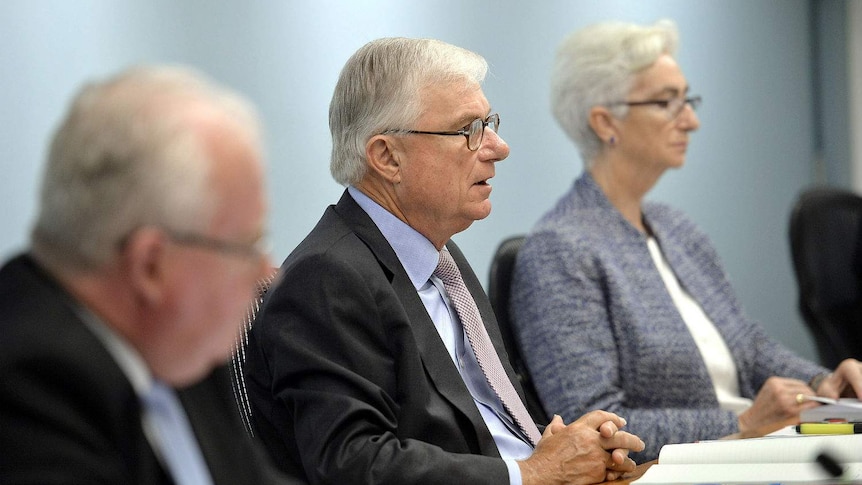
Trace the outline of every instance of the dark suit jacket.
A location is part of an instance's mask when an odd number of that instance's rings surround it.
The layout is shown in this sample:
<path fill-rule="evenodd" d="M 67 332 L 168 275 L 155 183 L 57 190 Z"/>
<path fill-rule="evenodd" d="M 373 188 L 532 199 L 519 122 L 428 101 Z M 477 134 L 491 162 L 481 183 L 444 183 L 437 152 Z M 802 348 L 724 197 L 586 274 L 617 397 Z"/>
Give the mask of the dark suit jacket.
<path fill-rule="evenodd" d="M 369 483 L 382 484 L 445 483 L 496 484 L 507 483 L 508 473 L 484 421 L 408 276 L 384 236 L 346 191 L 337 205 L 329 207 L 315 228 L 284 262 L 280 282 L 271 289 L 251 332 L 245 370 L 257 433 L 283 469 L 317 483 Z M 458 248 L 450 241 L 449 248 L 477 304 L 492 340 L 516 388 L 521 391 L 506 358 L 496 321 L 483 289 Z"/>
<path fill-rule="evenodd" d="M 0 484 L 22 484 L 101 483 L 108 484 L 173 484 L 172 480 L 159 463 L 142 430 L 140 403 L 129 381 L 102 344 L 83 323 L 73 309 L 71 297 L 28 256 L 19 256 L 0 269 L 0 437 Z M 215 483 L 224 485 L 278 483 L 276 473 L 263 452 L 254 447 L 241 424 L 231 393 L 228 372 L 224 366 L 202 382 L 178 393 L 188 415 Z"/>

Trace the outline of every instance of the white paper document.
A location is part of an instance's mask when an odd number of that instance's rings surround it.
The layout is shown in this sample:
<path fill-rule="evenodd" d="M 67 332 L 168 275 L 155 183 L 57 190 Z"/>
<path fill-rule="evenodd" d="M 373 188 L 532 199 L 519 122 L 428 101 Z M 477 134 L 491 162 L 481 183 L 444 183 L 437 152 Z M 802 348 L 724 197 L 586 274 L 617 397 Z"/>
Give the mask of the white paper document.
<path fill-rule="evenodd" d="M 644 475 L 633 483 L 639 485 L 667 485 L 770 484 L 830 484 L 859 482 L 862 478 L 862 464 L 856 463 L 845 467 L 845 472 L 840 482 L 830 476 L 815 463 L 774 463 L 770 464 L 745 464 L 729 465 L 725 464 L 675 465 L 652 465 Z"/>
<path fill-rule="evenodd" d="M 803 410 L 800 414 L 800 420 L 803 422 L 813 422 L 824 421 L 832 419 L 839 419 L 847 421 L 862 421 L 862 402 L 854 398 L 842 398 L 831 404 L 826 404 L 809 409 Z"/>
<path fill-rule="evenodd" d="M 634 482 L 639 485 L 668 484 L 729 484 L 780 483 L 809 484 L 838 483 L 815 461 L 818 454 L 825 453 L 844 466 L 845 472 L 841 479 L 862 483 L 862 435 L 778 435 L 760 438 L 736 440 L 723 440 L 694 443 L 667 445 L 662 448 L 657 464 L 651 466 L 643 476 Z"/>

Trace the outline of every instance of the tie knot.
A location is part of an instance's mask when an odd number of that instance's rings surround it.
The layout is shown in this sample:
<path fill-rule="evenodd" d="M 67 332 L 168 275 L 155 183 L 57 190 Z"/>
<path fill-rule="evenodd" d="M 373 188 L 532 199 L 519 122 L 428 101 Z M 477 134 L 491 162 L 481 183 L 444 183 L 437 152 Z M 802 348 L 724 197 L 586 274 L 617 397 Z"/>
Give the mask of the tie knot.
<path fill-rule="evenodd" d="M 445 283 L 449 283 L 459 280 L 460 273 L 449 251 L 445 250 L 440 251 L 439 256 L 438 264 L 433 273 L 436 276 Z"/>

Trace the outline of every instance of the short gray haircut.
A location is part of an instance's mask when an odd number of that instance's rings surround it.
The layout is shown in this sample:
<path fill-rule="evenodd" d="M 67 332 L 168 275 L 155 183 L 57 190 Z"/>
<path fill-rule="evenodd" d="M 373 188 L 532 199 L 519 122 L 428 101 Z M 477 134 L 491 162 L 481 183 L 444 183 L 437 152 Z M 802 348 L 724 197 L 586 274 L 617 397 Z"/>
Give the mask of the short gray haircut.
<path fill-rule="evenodd" d="M 106 80 L 85 85 L 76 96 L 53 138 L 42 182 L 39 213 L 31 234 L 31 252 L 45 264 L 54 268 L 96 269 L 112 260 L 127 237 L 138 228 L 151 225 L 173 230 L 204 231 L 212 220 L 216 206 L 208 176 L 213 163 L 195 121 L 203 118 L 213 123 L 226 124 L 239 136 L 246 137 L 260 153 L 262 149 L 259 119 L 252 105 L 237 94 L 215 84 L 196 71 L 176 66 L 142 66 L 132 68 Z"/>
<path fill-rule="evenodd" d="M 627 23 L 611 22 L 596 24 L 569 35 L 559 46 L 551 77 L 551 105 L 554 116 L 568 136 L 572 139 L 578 148 L 586 168 L 590 168 L 593 160 L 601 150 L 602 142 L 589 125 L 589 113 L 591 108 L 624 100 L 631 88 L 634 78 L 638 72 L 650 66 L 663 54 L 675 55 L 679 36 L 675 23 L 664 18 L 649 26 Z M 627 106 L 613 107 L 614 116 L 623 117 L 627 112 Z"/>
<path fill-rule="evenodd" d="M 365 176 L 367 165 L 365 150 L 366 144 L 371 137 L 390 129 L 410 129 L 425 108 L 419 104 L 422 88 L 436 84 L 471 83 L 482 84 L 489 66 L 484 58 L 473 52 L 435 39 L 382 38 L 366 44 L 353 54 L 342 69 L 330 104 L 329 121 L 332 136 L 331 173 L 336 182 L 346 186 L 356 184 Z"/>

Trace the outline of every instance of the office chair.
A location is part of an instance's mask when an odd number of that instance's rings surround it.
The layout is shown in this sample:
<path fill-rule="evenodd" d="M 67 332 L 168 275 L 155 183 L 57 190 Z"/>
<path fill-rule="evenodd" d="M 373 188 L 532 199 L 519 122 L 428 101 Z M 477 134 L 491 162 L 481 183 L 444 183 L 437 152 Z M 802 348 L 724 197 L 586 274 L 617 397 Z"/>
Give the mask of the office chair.
<path fill-rule="evenodd" d="M 799 290 L 799 309 L 806 323 L 815 338 L 819 356 L 823 365 L 832 369 L 847 357 L 862 358 L 862 197 L 844 190 L 820 187 L 807 190 L 800 195 L 791 213 L 789 234 L 793 264 Z"/>
<path fill-rule="evenodd" d="M 530 375 L 521 355 L 519 344 L 512 329 L 509 312 L 510 290 L 513 271 L 517 254 L 524 242 L 526 236 L 518 235 L 503 240 L 498 247 L 492 260 L 490 271 L 488 295 L 498 323 L 509 360 L 525 393 L 526 406 L 535 422 L 544 424 L 549 422 L 549 418 L 545 412 L 531 379 Z"/>
<path fill-rule="evenodd" d="M 279 268 L 273 268 L 270 275 L 261 279 L 257 283 L 257 294 L 249 304 L 246 315 L 237 334 L 230 362 L 233 392 L 241 419 L 249 435 L 253 437 L 254 433 L 251 420 L 252 412 L 244 377 L 244 367 L 246 360 L 246 349 L 248 342 L 248 334 L 263 303 L 266 294 L 276 277 Z"/>

